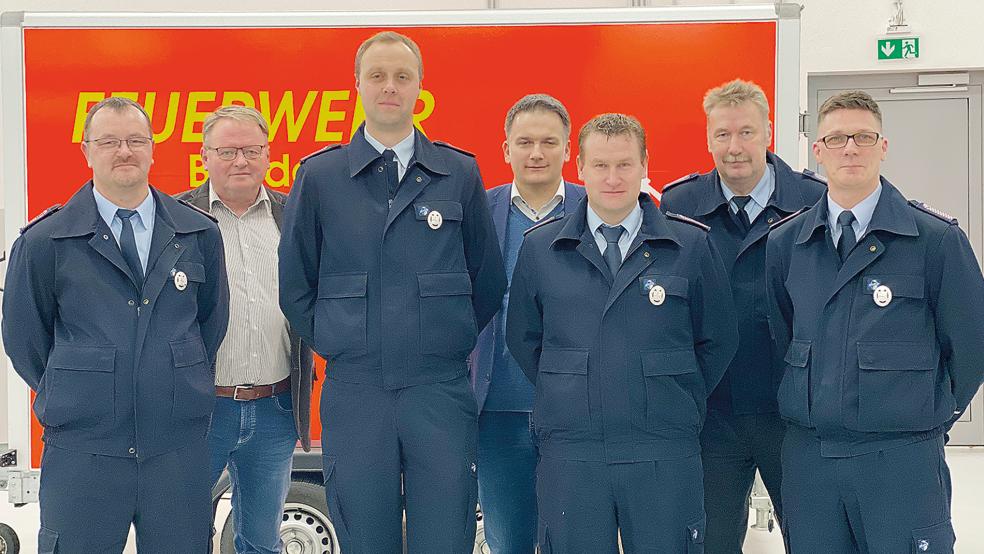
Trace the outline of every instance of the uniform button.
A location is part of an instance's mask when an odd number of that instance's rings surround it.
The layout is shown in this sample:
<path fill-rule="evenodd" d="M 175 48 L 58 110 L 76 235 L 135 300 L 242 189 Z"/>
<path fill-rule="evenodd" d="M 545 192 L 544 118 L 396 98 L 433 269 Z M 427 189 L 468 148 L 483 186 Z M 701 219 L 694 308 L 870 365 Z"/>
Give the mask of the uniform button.
<path fill-rule="evenodd" d="M 775 218 L 774 217 L 770 217 L 769 219 L 768 217 L 767 223 L 772 224 L 775 220 Z"/>
<path fill-rule="evenodd" d="M 643 256 L 647 258 L 650 257 L 650 252 L 646 251 L 645 250 Z"/>
<path fill-rule="evenodd" d="M 417 178 L 415 179 L 417 183 L 423 182 L 422 181 L 422 177 L 418 176 L 419 177 L 415 177 Z"/>
<path fill-rule="evenodd" d="M 877 250 L 877 246 L 873 245 L 869 246 L 869 251 L 872 252 L 876 252 Z"/>
<path fill-rule="evenodd" d="M 929 541 L 925 540 L 919 540 L 918 542 L 918 546 L 919 550 L 925 552 L 929 550 L 930 545 Z"/>
<path fill-rule="evenodd" d="M 136 452 L 135 448 L 132 447 L 128 449 L 128 453 L 133 454 Z"/>
<path fill-rule="evenodd" d="M 105 240 L 108 240 L 109 236 L 105 234 L 103 236 L 102 234 L 102 238 Z"/>
<path fill-rule="evenodd" d="M 180 244 L 175 243 L 177 244 L 174 245 L 175 249 L 179 249 L 180 248 Z"/>
<path fill-rule="evenodd" d="M 378 172 L 383 172 L 384 170 L 383 166 L 379 166 L 377 169 Z"/>
<path fill-rule="evenodd" d="M 143 299 L 143 303 L 144 305 L 148 305 L 149 303 L 149 299 Z"/>
<path fill-rule="evenodd" d="M 135 304 L 136 303 L 132 300 L 129 300 L 128 303 L 129 306 L 134 306 Z"/>

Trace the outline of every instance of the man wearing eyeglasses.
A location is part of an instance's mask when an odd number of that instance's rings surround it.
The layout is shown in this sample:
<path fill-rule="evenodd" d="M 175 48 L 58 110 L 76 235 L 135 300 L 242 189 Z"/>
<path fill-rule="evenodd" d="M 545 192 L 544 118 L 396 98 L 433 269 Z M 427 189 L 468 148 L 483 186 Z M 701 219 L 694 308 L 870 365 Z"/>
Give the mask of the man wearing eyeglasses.
<path fill-rule="evenodd" d="M 50 208 L 23 228 L 12 249 L 3 299 L 3 342 L 15 369 L 37 394 L 33 408 L 44 429 L 45 446 L 41 465 L 39 553 L 67 554 L 122 551 L 132 523 L 140 553 L 206 552 L 211 518 L 206 432 L 214 401 L 212 368 L 228 322 L 228 292 L 221 235 L 211 217 L 150 187 L 147 176 L 154 157 L 150 120 L 140 104 L 114 96 L 96 104 L 87 114 L 81 147 L 93 176 L 64 206 Z"/>
<path fill-rule="evenodd" d="M 878 171 L 888 152 L 879 106 L 866 92 L 850 91 L 831 96 L 819 109 L 818 134 L 812 153 L 828 174 L 828 194 L 812 208 L 775 225 L 767 241 L 767 280 L 770 305 L 769 321 L 780 352 L 785 352 L 785 367 L 778 393 L 779 411 L 789 424 L 782 450 L 785 537 L 789 551 L 886 554 L 904 552 L 953 553 L 955 539 L 950 518 L 951 484 L 943 449 L 946 434 L 975 394 L 984 377 L 984 279 L 967 237 L 952 217 L 914 200 L 909 201 Z"/>
<path fill-rule="evenodd" d="M 782 513 L 780 447 L 785 427 L 778 414 L 776 395 L 782 353 L 773 353 L 766 315 L 765 280 L 765 248 L 769 225 L 797 211 L 815 204 L 824 195 L 824 183 L 811 172 L 799 173 L 767 149 L 773 141 L 768 102 L 763 89 L 750 81 L 734 80 L 708 90 L 702 102 L 707 121 L 707 146 L 716 167 L 710 173 L 690 175 L 664 187 L 661 202 L 662 211 L 682 214 L 697 219 L 711 228 L 709 234 L 727 266 L 738 314 L 740 346 L 725 375 L 710 395 L 707 416 L 701 434 L 707 525 L 705 548 L 714 554 L 741 554 L 748 525 L 748 501 L 756 470 L 760 472 L 780 522 Z"/>
<path fill-rule="evenodd" d="M 281 516 L 290 481 L 292 454 L 299 437 L 304 450 L 310 450 L 310 400 L 313 364 L 311 349 L 291 330 L 279 307 L 277 249 L 287 196 L 262 185 L 269 166 L 268 124 L 260 113 L 251 107 L 227 106 L 214 111 L 203 123 L 202 159 L 209 174 L 209 181 L 179 197 L 215 216 L 224 239 L 226 266 L 230 281 L 230 314 L 232 323 L 218 352 L 215 377 L 216 405 L 209 428 L 209 444 L 211 459 L 211 483 L 216 483 L 224 468 L 228 467 L 234 499 L 232 503 L 236 554 L 280 554 L 282 547 L 280 536 Z"/>

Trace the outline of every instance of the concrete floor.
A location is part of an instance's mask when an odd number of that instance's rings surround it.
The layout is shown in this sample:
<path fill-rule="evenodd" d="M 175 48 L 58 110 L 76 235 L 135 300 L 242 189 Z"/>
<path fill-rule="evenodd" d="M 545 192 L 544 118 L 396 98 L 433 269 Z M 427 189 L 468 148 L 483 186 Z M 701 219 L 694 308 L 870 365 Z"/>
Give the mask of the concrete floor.
<path fill-rule="evenodd" d="M 984 505 L 984 448 L 947 447 L 947 459 L 952 473 L 954 488 L 953 511 L 953 521 L 957 536 L 956 554 L 968 554 L 984 552 Z M 35 553 L 37 548 L 37 533 L 39 525 L 39 512 L 37 504 L 15 508 L 7 502 L 6 493 L 0 493 L 0 521 L 13 527 L 20 537 L 22 554 Z M 783 554 L 782 538 L 777 531 L 771 533 L 750 529 L 745 542 L 744 554 Z M 229 501 L 223 501 L 219 508 L 219 521 L 224 521 L 229 509 Z M 124 554 L 136 553 L 132 535 Z"/>

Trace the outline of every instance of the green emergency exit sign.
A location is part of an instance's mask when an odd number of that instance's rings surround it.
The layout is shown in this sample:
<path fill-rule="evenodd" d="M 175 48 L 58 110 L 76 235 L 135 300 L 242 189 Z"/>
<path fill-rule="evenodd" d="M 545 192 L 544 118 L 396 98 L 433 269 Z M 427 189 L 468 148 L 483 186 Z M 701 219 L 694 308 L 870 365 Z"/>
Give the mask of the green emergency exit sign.
<path fill-rule="evenodd" d="M 877 55 L 879 60 L 900 59 L 912 59 L 919 58 L 920 51 L 918 37 L 905 37 L 903 38 L 895 38 L 879 39 L 877 42 Z"/>

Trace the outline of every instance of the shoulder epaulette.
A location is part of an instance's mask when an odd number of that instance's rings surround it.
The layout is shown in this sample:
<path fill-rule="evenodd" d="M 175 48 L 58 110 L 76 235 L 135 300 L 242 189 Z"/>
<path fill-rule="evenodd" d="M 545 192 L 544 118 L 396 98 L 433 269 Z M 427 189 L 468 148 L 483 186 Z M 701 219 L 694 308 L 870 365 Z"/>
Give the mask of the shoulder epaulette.
<path fill-rule="evenodd" d="M 540 222 L 531 227 L 523 232 L 524 236 L 528 234 L 532 231 L 539 228 L 556 221 L 560 221 L 564 216 L 555 215 Z"/>
<path fill-rule="evenodd" d="M 915 200 L 911 200 L 907 203 L 915 208 L 953 225 L 957 225 L 958 223 L 957 219 L 949 214 L 943 211 L 928 205 L 928 204 Z"/>
<path fill-rule="evenodd" d="M 180 203 L 188 207 L 205 216 L 214 222 L 218 222 L 217 218 L 210 213 L 192 204 L 186 200 L 182 199 L 175 199 Z"/>
<path fill-rule="evenodd" d="M 807 168 L 801 172 L 803 176 L 809 179 L 813 180 L 826 186 L 827 184 L 827 178 Z"/>
<path fill-rule="evenodd" d="M 475 157 L 475 154 L 445 142 L 441 141 L 433 141 L 433 144 L 454 150 L 458 152 L 473 158 Z"/>
<path fill-rule="evenodd" d="M 23 234 L 27 230 L 45 218 L 53 214 L 62 208 L 61 204 L 55 204 L 48 208 L 28 222 L 27 224 L 20 228 L 20 233 Z"/>
<path fill-rule="evenodd" d="M 700 176 L 700 174 L 695 172 L 677 179 L 663 186 L 662 193 L 665 193 L 671 189 L 684 183 L 691 181 Z"/>
<path fill-rule="evenodd" d="M 695 226 L 705 231 L 706 232 L 710 230 L 709 226 L 692 218 L 671 212 L 665 212 L 665 216 L 668 218 Z"/>
<path fill-rule="evenodd" d="M 800 209 L 783 218 L 780 219 L 769 226 L 770 231 L 775 229 L 787 222 L 793 219 L 803 213 L 809 209 L 808 207 L 804 207 Z"/>
<path fill-rule="evenodd" d="M 303 164 L 306 161 L 311 158 L 321 154 L 341 147 L 343 145 L 339 143 L 327 146 L 321 149 L 302 157 L 299 163 Z"/>

